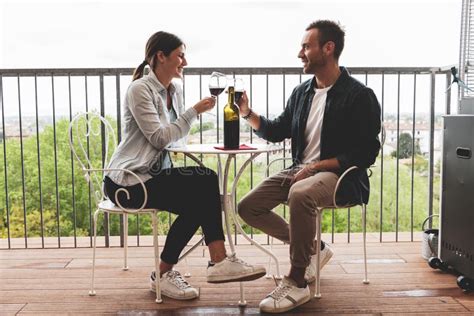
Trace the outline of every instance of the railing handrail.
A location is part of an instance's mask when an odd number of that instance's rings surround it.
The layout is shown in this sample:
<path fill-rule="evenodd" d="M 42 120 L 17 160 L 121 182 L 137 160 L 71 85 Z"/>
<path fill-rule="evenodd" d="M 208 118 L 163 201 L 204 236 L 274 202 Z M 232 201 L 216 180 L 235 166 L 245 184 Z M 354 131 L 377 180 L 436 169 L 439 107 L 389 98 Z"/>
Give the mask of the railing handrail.
<path fill-rule="evenodd" d="M 100 75 L 132 74 L 135 68 L 42 68 L 12 68 L 10 69 L 0 69 L 0 75 L 5 77 L 26 76 L 41 76 L 62 75 L 66 76 Z M 284 74 L 291 75 L 296 75 L 303 74 L 302 67 L 187 67 L 183 70 L 185 75 L 209 75 L 214 71 L 218 71 L 223 73 L 239 75 L 246 75 L 271 74 L 280 75 Z M 452 66 L 434 67 L 351 67 L 347 66 L 348 70 L 353 74 L 426 74 L 434 73 L 443 74 L 450 72 Z"/>

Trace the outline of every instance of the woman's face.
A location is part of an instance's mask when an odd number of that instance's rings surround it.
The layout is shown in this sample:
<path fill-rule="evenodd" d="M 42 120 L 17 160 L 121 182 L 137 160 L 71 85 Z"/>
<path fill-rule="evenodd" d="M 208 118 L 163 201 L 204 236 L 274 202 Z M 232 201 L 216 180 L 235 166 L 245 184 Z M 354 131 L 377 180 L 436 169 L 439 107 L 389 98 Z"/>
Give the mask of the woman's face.
<path fill-rule="evenodd" d="M 165 58 L 162 58 L 162 62 L 160 62 L 163 73 L 164 71 L 168 75 L 173 78 L 183 78 L 183 68 L 188 64 L 185 57 L 185 53 L 186 49 L 184 45 L 182 45 L 172 51 L 168 56 L 161 55 Z"/>

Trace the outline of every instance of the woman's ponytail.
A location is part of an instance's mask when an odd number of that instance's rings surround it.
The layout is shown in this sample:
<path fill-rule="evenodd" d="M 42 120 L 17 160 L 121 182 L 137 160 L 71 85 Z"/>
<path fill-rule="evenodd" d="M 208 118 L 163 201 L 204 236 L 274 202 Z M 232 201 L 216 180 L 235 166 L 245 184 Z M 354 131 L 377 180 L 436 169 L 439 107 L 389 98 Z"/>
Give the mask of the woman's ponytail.
<path fill-rule="evenodd" d="M 145 66 L 149 63 L 145 60 L 134 70 L 133 75 L 132 81 L 134 81 L 144 76 L 144 70 Z"/>

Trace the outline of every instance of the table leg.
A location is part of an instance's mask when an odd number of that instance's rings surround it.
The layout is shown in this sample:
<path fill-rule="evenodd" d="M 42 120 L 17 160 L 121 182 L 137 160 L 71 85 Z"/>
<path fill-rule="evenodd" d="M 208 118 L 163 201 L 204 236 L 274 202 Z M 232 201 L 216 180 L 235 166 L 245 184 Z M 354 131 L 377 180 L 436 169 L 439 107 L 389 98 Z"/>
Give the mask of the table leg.
<path fill-rule="evenodd" d="M 227 237 L 232 255 L 236 253 L 231 231 L 230 222 L 230 218 L 234 222 L 236 229 L 245 239 L 272 258 L 275 261 L 277 273 L 277 278 L 281 278 L 279 267 L 279 262 L 274 254 L 249 237 L 242 228 L 236 216 L 236 192 L 238 181 L 243 172 L 250 162 L 256 158 L 260 153 L 253 153 L 240 168 L 236 176 L 233 181 L 230 193 L 228 193 L 228 180 L 230 165 L 232 159 L 236 160 L 236 154 L 228 154 L 225 165 L 224 170 L 222 170 L 222 166 L 219 154 L 218 156 L 218 176 L 222 209 L 224 213 L 224 218 Z M 243 288 L 243 283 L 240 281 L 240 295 L 239 306 L 246 306 L 247 303 L 244 297 Z M 190 154 L 185 154 L 200 165 L 203 166 L 202 162 L 192 155 Z"/>
<path fill-rule="evenodd" d="M 221 193 L 221 205 L 224 215 L 224 222 L 226 230 L 227 240 L 228 238 L 231 254 L 232 255 L 233 255 L 237 252 L 235 252 L 235 247 L 232 239 L 232 235 L 230 225 L 230 220 L 228 215 L 228 211 L 230 202 L 229 199 L 229 195 L 224 193 Z"/>
<path fill-rule="evenodd" d="M 223 189 L 223 182 L 224 184 L 223 177 L 222 168 L 221 159 L 220 155 L 217 155 L 217 174 L 218 176 L 219 188 L 222 195 Z"/>
<path fill-rule="evenodd" d="M 282 278 L 279 267 L 279 262 L 277 258 L 273 253 L 273 252 L 267 249 L 254 240 L 248 236 L 242 228 L 238 219 L 236 215 L 236 193 L 238 181 L 243 172 L 249 163 L 257 157 L 260 153 L 254 153 L 248 158 L 240 168 L 235 178 L 234 177 L 231 193 L 231 201 L 230 206 L 231 210 L 230 213 L 236 228 L 243 237 L 253 245 L 266 254 L 272 258 L 275 262 L 277 273 L 276 278 L 280 279 Z"/>
<path fill-rule="evenodd" d="M 234 154 L 228 154 L 227 158 L 222 179 L 222 190 L 221 195 L 224 201 L 223 206 L 226 227 L 229 244 L 233 255 L 235 254 L 235 248 L 233 242 L 230 228 L 229 213 L 232 218 L 232 210 L 233 201 L 229 201 L 229 199 L 235 196 L 227 194 L 228 188 L 228 178 L 230 163 L 232 159 L 236 159 Z M 242 282 L 240 282 L 240 295 L 239 306 L 246 306 L 247 303 L 244 297 L 243 286 Z"/>

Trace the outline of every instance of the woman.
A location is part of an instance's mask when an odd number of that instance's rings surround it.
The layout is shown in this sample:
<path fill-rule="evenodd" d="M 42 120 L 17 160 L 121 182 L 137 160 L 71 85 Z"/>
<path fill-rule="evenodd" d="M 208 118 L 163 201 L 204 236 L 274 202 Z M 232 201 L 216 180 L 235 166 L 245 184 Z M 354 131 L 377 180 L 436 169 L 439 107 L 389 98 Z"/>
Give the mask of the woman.
<path fill-rule="evenodd" d="M 216 100 L 211 97 L 204 98 L 184 112 L 182 87 L 173 83 L 171 79 L 183 77 L 183 69 L 187 64 L 185 56 L 185 45 L 177 36 L 164 32 L 157 32 L 151 36 L 146 45 L 145 59 L 134 72 L 133 80 L 128 89 L 124 102 L 124 129 L 123 138 L 113 155 L 108 167 L 127 169 L 136 173 L 145 184 L 148 196 L 146 207 L 168 210 L 178 216 L 170 228 L 161 256 L 160 269 L 160 284 L 163 295 L 176 299 L 184 300 L 196 298 L 199 292 L 188 283 L 173 267 L 177 262 L 180 254 L 198 228 L 202 228 L 211 259 L 207 271 L 207 281 L 213 283 L 254 280 L 264 275 L 266 270 L 262 267 L 254 267 L 233 256 L 227 257 L 224 242 L 218 182 L 215 172 L 207 168 L 195 167 L 173 168 L 169 153 L 165 149 L 187 135 L 193 122 L 198 115 L 213 108 Z M 140 207 L 144 197 L 143 190 L 137 179 L 124 172 L 115 171 L 107 173 L 104 180 L 106 194 L 115 203 L 115 192 L 122 187 L 130 192 L 131 198 L 127 199 L 124 192 L 119 192 L 118 198 L 121 205 L 125 207 Z M 155 273 L 151 272 L 151 290 L 155 290 Z M 148 75 L 143 76 L 146 64 L 151 69 Z"/>

